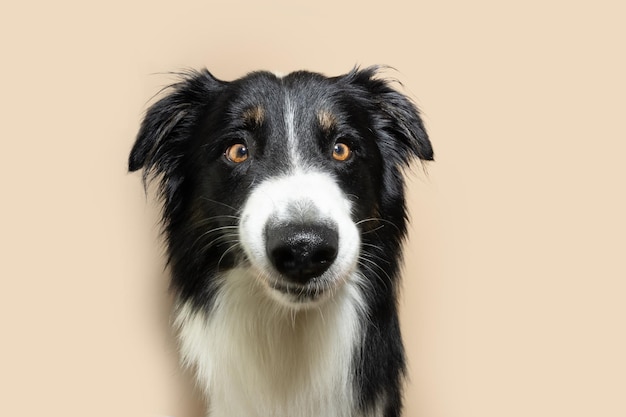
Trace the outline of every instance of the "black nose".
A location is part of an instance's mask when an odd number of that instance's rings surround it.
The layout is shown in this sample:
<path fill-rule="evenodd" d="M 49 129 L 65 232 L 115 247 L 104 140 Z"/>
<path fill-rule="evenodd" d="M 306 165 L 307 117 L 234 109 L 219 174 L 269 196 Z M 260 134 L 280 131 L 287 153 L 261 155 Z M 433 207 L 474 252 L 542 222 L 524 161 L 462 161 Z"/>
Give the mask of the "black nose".
<path fill-rule="evenodd" d="M 325 225 L 318 225 L 286 224 L 288 225 L 270 226 L 266 229 L 266 250 L 270 260 L 276 269 L 290 281 L 301 284 L 305 284 L 311 279 L 322 275 L 331 265 L 337 256 L 338 248 L 338 234 L 335 228 Z"/>

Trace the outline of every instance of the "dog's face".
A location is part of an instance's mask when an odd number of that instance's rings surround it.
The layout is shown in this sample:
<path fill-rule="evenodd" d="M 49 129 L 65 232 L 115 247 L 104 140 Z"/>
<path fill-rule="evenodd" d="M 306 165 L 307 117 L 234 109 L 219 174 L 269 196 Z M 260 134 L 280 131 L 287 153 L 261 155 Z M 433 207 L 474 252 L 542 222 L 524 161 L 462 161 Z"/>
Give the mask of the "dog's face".
<path fill-rule="evenodd" d="M 432 150 L 416 108 L 403 96 L 375 77 L 375 70 L 371 69 L 331 78 L 308 72 L 296 72 L 281 78 L 261 71 L 229 83 L 217 80 L 207 72 L 190 74 L 148 111 L 130 158 L 130 170 L 145 168 L 147 174 L 160 175 L 165 227 L 173 270 L 173 285 L 183 297 L 206 301 L 219 285 L 216 277 L 233 268 L 245 268 L 271 298 L 284 305 L 299 308 L 322 302 L 348 281 L 365 277 L 356 270 L 372 270 L 379 262 L 383 252 L 396 251 L 405 231 L 405 212 L 401 169 L 415 156 L 427 160 L 432 159 Z M 385 271 L 371 271 L 384 281 Z"/>

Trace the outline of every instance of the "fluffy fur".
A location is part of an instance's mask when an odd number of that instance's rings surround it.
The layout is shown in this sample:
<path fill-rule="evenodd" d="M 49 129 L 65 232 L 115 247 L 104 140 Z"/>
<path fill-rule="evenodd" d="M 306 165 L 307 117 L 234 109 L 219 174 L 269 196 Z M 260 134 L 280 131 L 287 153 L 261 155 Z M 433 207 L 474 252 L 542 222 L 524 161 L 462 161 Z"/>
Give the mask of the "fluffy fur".
<path fill-rule="evenodd" d="M 397 314 L 398 275 L 401 261 L 401 245 L 407 229 L 402 170 L 415 158 L 432 161 L 433 151 L 415 105 L 378 76 L 374 67 L 331 78 L 302 70 L 282 77 L 266 72 L 256 72 L 231 82 L 219 81 L 206 70 L 188 73 L 147 111 L 129 158 L 129 171 L 144 169 L 144 180 L 157 179 L 163 206 L 163 225 L 176 300 L 175 319 L 184 363 L 194 368 L 199 383 L 208 397 L 208 416 L 269 417 L 392 417 L 400 415 L 405 361 Z"/>

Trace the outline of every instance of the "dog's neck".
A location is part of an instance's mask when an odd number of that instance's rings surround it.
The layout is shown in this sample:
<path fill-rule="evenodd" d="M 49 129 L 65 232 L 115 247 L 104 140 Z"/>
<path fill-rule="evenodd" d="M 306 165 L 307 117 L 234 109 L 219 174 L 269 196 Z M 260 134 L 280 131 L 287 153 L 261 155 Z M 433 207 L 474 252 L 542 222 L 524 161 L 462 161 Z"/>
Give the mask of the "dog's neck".
<path fill-rule="evenodd" d="M 209 314 L 181 302 L 176 312 L 176 317 L 183 359 L 186 364 L 195 368 L 200 385 L 210 394 L 211 417 L 242 415 L 248 416 L 331 417 L 349 416 L 353 405 L 352 378 L 353 360 L 357 359 L 360 330 L 357 311 L 362 306 L 354 279 L 343 285 L 332 298 L 313 308 L 298 310 L 283 306 L 268 296 L 266 291 L 248 269 L 237 269 L 222 275 L 223 283 Z"/>

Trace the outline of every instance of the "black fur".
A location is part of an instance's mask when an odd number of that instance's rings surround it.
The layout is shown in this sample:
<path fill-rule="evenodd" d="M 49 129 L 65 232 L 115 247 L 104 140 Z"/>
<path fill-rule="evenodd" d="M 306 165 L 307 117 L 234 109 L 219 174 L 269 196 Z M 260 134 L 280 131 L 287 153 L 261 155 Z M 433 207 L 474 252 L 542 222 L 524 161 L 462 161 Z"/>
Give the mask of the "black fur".
<path fill-rule="evenodd" d="M 322 132 L 312 124 L 312 115 L 300 112 L 298 126 L 312 126 L 296 132 L 310 142 L 310 148 L 301 150 L 312 164 L 333 172 L 345 193 L 351 195 L 355 204 L 354 221 L 360 223 L 362 251 L 373 263 L 362 264 L 362 271 L 370 280 L 367 293 L 368 317 L 363 318 L 365 333 L 360 351 L 355 353 L 354 373 L 358 408 L 363 411 L 371 409 L 378 398 L 387 397 L 384 417 L 400 416 L 405 361 L 397 310 L 398 279 L 402 241 L 405 237 L 407 217 L 404 193 L 403 169 L 415 158 L 433 160 L 433 151 L 417 108 L 403 95 L 377 76 L 377 68 L 368 68 L 332 78 L 309 72 L 295 72 L 281 79 L 267 72 L 257 72 L 231 82 L 219 81 L 207 71 L 189 72 L 147 111 L 129 159 L 129 171 L 144 169 L 144 179 L 157 178 L 163 205 L 163 223 L 172 275 L 172 288 L 180 299 L 194 302 L 196 308 L 208 309 L 215 296 L 214 275 L 246 260 L 245 255 L 226 244 L 228 236 L 205 232 L 211 227 L 237 225 L 234 216 L 255 183 L 280 171 L 286 154 L 280 145 L 285 133 L 278 122 L 284 110 L 280 98 L 286 89 L 298 100 L 298 105 L 315 109 L 321 104 L 332 110 L 337 120 L 332 130 Z M 338 164 L 319 158 L 320 149 L 326 149 L 338 136 L 349 143 L 357 155 L 349 164 Z M 223 154 L 228 145 L 243 138 L 250 144 L 256 158 L 254 164 L 233 165 L 224 161 Z M 266 123 L 260 126 L 247 125 L 236 116 L 260 101 L 266 110 Z"/>

